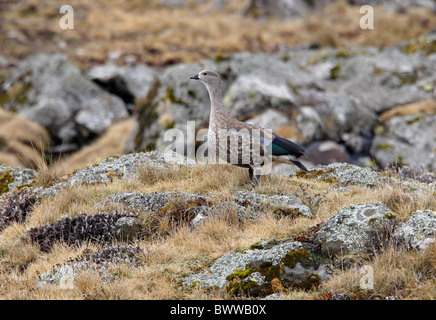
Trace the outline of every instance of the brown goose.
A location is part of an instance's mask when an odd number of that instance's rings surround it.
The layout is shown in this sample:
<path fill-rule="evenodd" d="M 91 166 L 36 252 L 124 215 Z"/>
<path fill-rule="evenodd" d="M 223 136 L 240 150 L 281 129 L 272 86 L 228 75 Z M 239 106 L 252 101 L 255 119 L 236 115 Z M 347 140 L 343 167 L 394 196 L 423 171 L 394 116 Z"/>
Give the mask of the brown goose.
<path fill-rule="evenodd" d="M 289 140 L 288 140 L 258 126 L 239 121 L 229 113 L 222 100 L 222 87 L 220 77 L 216 72 L 209 70 L 204 70 L 189 78 L 195 80 L 199 80 L 206 85 L 211 101 L 211 107 L 208 137 L 209 152 L 215 153 L 218 158 L 235 165 L 248 168 L 249 172 L 248 182 L 251 183 L 254 171 L 256 171 L 253 187 L 257 186 L 259 180 L 261 167 L 265 164 L 266 155 L 271 161 L 288 163 L 291 162 L 303 170 L 307 172 L 305 167 L 297 158 L 305 154 L 305 149 Z"/>

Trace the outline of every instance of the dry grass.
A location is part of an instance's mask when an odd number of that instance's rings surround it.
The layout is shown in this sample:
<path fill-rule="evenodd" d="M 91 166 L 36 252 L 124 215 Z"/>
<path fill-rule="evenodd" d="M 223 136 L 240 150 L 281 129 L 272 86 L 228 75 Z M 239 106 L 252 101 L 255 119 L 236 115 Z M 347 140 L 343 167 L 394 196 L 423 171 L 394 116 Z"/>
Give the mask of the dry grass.
<path fill-rule="evenodd" d="M 369 260 L 361 262 L 364 266 L 372 268 L 373 274 L 373 288 L 362 288 L 360 281 L 362 277 L 362 265 L 353 267 L 347 270 L 340 272 L 329 281 L 322 286 L 326 292 L 333 291 L 338 294 L 345 294 L 352 299 L 383 299 L 386 297 L 396 297 L 402 299 L 423 299 L 434 300 L 436 297 L 434 278 L 436 277 L 436 245 L 433 245 L 425 251 L 415 252 L 392 246 L 377 254 Z"/>
<path fill-rule="evenodd" d="M 90 2 L 83 0 L 74 2 L 75 18 L 75 30 L 63 30 L 59 28 L 59 8 L 63 3 L 57 0 L 47 1 L 41 4 L 35 0 L 26 0 L 9 6 L 2 15 L 4 33 L 0 36 L 1 50 L 12 63 L 34 52 L 59 50 L 64 52 L 71 59 L 85 68 L 106 60 L 110 52 L 118 52 L 121 57 L 119 62 L 123 63 L 125 55 L 134 56 L 137 61 L 159 66 L 179 62 L 195 61 L 207 57 L 214 57 L 221 53 L 247 51 L 271 52 L 283 47 L 316 42 L 324 46 L 345 47 L 357 45 L 372 45 L 378 47 L 385 47 L 428 32 L 436 27 L 436 17 L 428 10 L 421 8 L 412 8 L 401 14 L 389 12 L 382 8 L 375 7 L 375 30 L 362 30 L 359 26 L 361 15 L 358 7 L 347 6 L 342 0 L 328 6 L 323 10 L 298 19 L 280 20 L 276 19 L 258 20 L 242 16 L 241 12 L 249 1 L 229 1 L 227 6 L 218 10 L 210 10 L 212 0 L 182 8 L 168 8 L 157 5 L 157 1 L 117 0 L 109 2 L 99 1 Z M 66 44 L 64 49 L 58 47 L 59 41 Z"/>
<path fill-rule="evenodd" d="M 221 201 L 227 199 L 234 191 L 248 189 L 241 185 L 246 179 L 246 169 L 218 165 L 197 167 L 192 169 L 169 170 L 164 173 L 144 167 L 140 179 L 136 181 L 117 180 L 103 185 L 86 185 L 67 188 L 53 198 L 48 198 L 36 207 L 24 224 L 14 223 L 0 233 L 0 296 L 5 299 L 226 299 L 230 297 L 218 290 L 205 292 L 197 288 L 181 289 L 180 282 L 184 276 L 193 273 L 226 253 L 242 250 L 263 239 L 278 238 L 285 239 L 304 232 L 309 228 L 324 221 L 343 207 L 371 201 L 382 201 L 401 219 L 408 217 L 412 210 L 425 209 L 436 210 L 435 195 L 422 193 L 413 198 L 405 191 L 408 185 L 400 181 L 394 188 L 368 188 L 355 186 L 342 191 L 334 191 L 331 184 L 295 178 L 277 177 L 263 177 L 258 191 L 266 194 L 281 193 L 296 193 L 302 198 L 328 192 L 318 206 L 315 217 L 311 218 L 301 217 L 296 219 L 278 218 L 271 213 L 256 221 L 238 222 L 230 210 L 205 221 L 193 231 L 187 227 L 168 228 L 163 223 L 161 236 L 144 239 L 136 243 L 147 253 L 141 265 L 131 268 L 116 264 L 110 272 L 119 276 L 118 280 L 104 281 L 99 273 L 81 273 L 74 278 L 74 289 L 60 289 L 58 285 L 48 285 L 35 288 L 37 275 L 50 271 L 57 264 L 63 264 L 67 259 L 77 257 L 87 248 L 98 250 L 99 246 L 94 244 L 83 244 L 79 249 L 58 244 L 48 253 L 41 253 L 37 247 L 21 240 L 29 228 L 56 222 L 60 218 L 66 215 L 72 217 L 84 212 L 91 214 L 98 211 L 95 205 L 110 194 L 117 192 L 151 192 L 159 190 L 176 190 L 186 192 L 220 192 Z M 434 299 L 434 286 L 436 245 L 426 252 L 411 252 L 390 247 L 371 257 L 363 257 L 360 264 L 345 270 L 338 270 L 331 280 L 323 284 L 319 291 L 306 292 L 297 290 L 285 293 L 285 299 L 316 299 L 333 290 L 337 293 L 344 293 L 355 299 L 373 299 L 392 295 L 405 299 Z M 375 280 L 375 289 L 370 292 L 359 288 L 360 277 L 359 267 L 362 263 L 373 267 Z M 177 199 L 173 199 L 175 206 L 184 206 Z M 298 185 L 306 185 L 304 193 Z"/>
<path fill-rule="evenodd" d="M 40 125 L 25 118 L 6 111 L 0 108 L 0 165 L 3 164 L 11 166 L 36 168 L 41 159 L 41 154 L 48 145 L 50 140 L 48 132 Z"/>

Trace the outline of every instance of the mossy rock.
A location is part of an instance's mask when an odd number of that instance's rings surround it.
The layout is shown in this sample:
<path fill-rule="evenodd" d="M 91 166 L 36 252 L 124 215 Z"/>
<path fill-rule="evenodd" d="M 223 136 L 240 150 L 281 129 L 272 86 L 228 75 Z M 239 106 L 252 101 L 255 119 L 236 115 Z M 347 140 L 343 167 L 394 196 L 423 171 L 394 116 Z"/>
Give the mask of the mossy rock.
<path fill-rule="evenodd" d="M 335 173 L 333 169 L 328 169 L 326 170 L 310 170 L 309 172 L 305 172 L 301 170 L 297 172 L 296 177 L 310 180 L 314 179 L 333 184 L 338 183 L 338 179 L 334 177 L 322 177 L 331 173 Z"/>
<path fill-rule="evenodd" d="M 303 214 L 301 212 L 298 208 L 275 208 L 272 213 L 273 215 L 274 216 L 278 218 L 295 218 Z"/>
<path fill-rule="evenodd" d="M 282 260 L 282 263 L 288 267 L 293 269 L 296 265 L 299 261 L 300 262 L 304 265 L 302 266 L 307 266 L 309 261 L 310 253 L 306 250 L 301 248 L 296 250 L 295 250 L 286 254 Z"/>
<path fill-rule="evenodd" d="M 14 182 L 14 177 L 11 173 L 11 170 L 7 170 L 7 171 L 0 172 L 0 194 L 2 194 L 7 192 L 11 189 L 9 189 L 9 184 Z"/>

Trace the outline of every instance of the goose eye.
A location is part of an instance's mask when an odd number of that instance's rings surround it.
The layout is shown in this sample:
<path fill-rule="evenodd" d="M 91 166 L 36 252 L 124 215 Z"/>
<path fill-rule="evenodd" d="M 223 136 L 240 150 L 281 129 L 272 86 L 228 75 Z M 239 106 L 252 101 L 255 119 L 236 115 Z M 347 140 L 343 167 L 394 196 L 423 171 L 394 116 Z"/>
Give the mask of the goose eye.
<path fill-rule="evenodd" d="M 202 74 L 206 76 L 208 74 L 205 72 Z"/>

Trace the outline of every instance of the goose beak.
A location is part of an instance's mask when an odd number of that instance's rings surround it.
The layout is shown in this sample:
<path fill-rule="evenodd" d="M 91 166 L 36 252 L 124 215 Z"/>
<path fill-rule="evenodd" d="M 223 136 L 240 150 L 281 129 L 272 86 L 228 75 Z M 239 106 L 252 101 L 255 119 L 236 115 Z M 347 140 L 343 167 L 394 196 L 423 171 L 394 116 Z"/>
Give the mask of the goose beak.
<path fill-rule="evenodd" d="M 197 80 L 199 80 L 198 74 L 195 75 L 190 77 L 190 79 Z"/>

